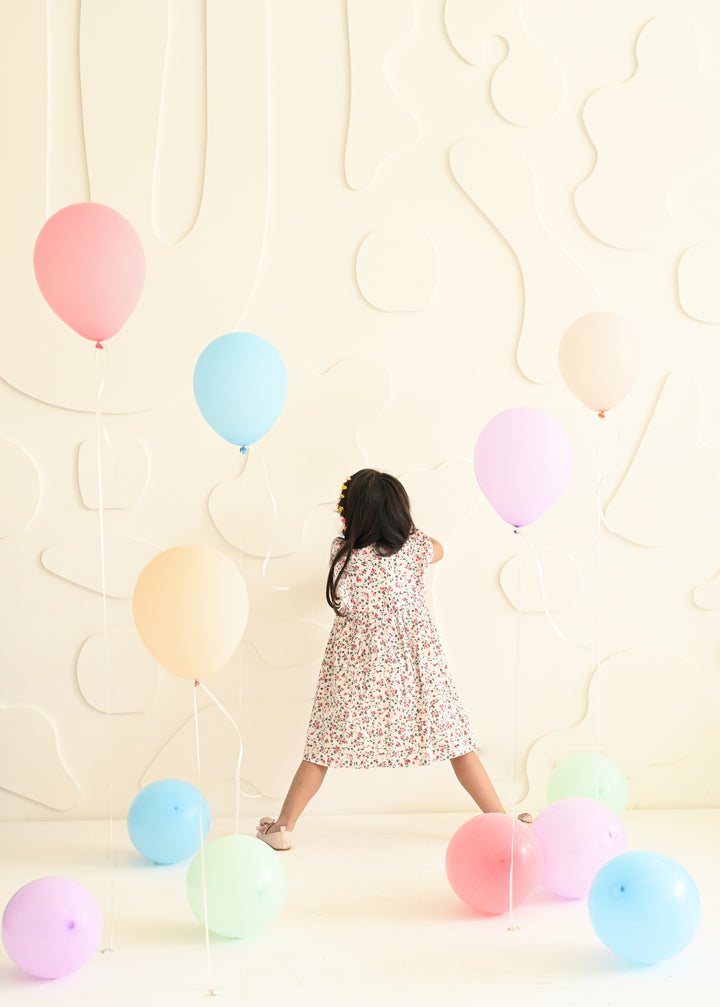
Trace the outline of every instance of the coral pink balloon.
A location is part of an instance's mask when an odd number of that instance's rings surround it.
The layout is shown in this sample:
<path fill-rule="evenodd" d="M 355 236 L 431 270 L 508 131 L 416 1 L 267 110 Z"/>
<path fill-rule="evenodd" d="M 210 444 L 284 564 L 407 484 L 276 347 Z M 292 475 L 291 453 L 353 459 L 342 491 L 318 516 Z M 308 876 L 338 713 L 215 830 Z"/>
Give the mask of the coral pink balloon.
<path fill-rule="evenodd" d="M 477 441 L 474 454 L 474 469 L 479 486 L 491 505 L 506 522 L 515 527 L 522 527 L 535 521 L 557 501 L 568 485 L 573 470 L 573 451 L 569 436 L 558 420 L 543 411 L 528 407 L 517 407 L 498 414 L 485 426 Z"/>
<path fill-rule="evenodd" d="M 569 899 L 581 899 L 587 897 L 596 874 L 607 862 L 627 850 L 627 837 L 619 818 L 604 804 L 588 798 L 567 798 L 554 803 L 537 816 L 531 828 L 542 847 L 544 866 L 541 883 L 546 890 Z"/>
<path fill-rule="evenodd" d="M 643 349 L 639 335 L 633 326 L 621 316 L 606 312 L 592 312 L 579 318 L 567 329 L 559 345 L 558 358 L 561 374 L 569 390 L 585 405 L 602 415 L 624 398 L 640 372 L 643 360 Z"/>
<path fill-rule="evenodd" d="M 32 881 L 20 888 L 9 901 L 2 916 L 2 941 L 9 956 L 18 967 L 33 976 L 46 979 L 60 978 L 78 970 L 96 951 L 102 938 L 103 922 L 100 908 L 94 897 L 84 886 L 66 877 L 50 876 Z"/>
<path fill-rule="evenodd" d="M 133 617 L 138 634 L 153 657 L 169 671 L 181 678 L 200 680 L 217 671 L 227 662 L 241 641 L 248 618 L 248 594 L 244 578 L 234 562 L 218 549 L 196 545 L 181 545 L 164 551 L 153 558 L 140 573 L 133 592 Z"/>
<path fill-rule="evenodd" d="M 496 915 L 510 911 L 510 883 L 512 859 L 512 904 L 514 908 L 528 901 L 539 887 L 543 864 L 542 850 L 539 842 L 529 827 L 508 814 L 490 813 L 475 817 L 460 827 L 451 839 L 446 852 L 446 871 L 449 883 L 458 897 L 475 911 Z"/>
<path fill-rule="evenodd" d="M 47 303 L 64 322 L 80 335 L 99 344 L 116 334 L 131 315 L 142 292 L 145 276 L 145 256 L 139 237 L 128 221 L 119 213 L 107 206 L 97 203 L 76 203 L 63 208 L 48 219 L 37 236 L 34 253 L 34 267 L 37 283 Z"/>

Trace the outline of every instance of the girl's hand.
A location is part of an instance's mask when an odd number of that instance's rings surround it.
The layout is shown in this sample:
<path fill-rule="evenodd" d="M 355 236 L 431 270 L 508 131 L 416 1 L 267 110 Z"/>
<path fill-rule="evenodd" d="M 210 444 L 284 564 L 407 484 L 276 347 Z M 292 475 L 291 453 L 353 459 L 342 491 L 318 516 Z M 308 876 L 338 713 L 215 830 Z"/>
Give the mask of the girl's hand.
<path fill-rule="evenodd" d="M 436 563 L 443 558 L 444 552 L 443 546 L 435 539 L 431 538 L 431 540 L 433 547 L 433 552 L 430 564 Z"/>

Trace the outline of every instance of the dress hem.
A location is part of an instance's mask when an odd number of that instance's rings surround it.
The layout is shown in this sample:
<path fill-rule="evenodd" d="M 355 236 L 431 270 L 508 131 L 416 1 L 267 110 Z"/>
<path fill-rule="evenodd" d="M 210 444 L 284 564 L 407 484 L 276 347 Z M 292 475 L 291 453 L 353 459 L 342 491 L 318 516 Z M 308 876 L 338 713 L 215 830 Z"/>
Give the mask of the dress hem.
<path fill-rule="evenodd" d="M 319 757 L 314 758 L 305 751 L 302 760 L 325 768 L 342 769 L 410 768 L 428 766 L 443 761 L 448 761 L 477 751 L 478 745 L 473 743 L 470 747 L 455 751 L 448 750 L 442 754 L 433 755 L 422 759 L 409 759 L 394 761 L 378 761 L 348 762 L 344 760 L 335 760 Z"/>

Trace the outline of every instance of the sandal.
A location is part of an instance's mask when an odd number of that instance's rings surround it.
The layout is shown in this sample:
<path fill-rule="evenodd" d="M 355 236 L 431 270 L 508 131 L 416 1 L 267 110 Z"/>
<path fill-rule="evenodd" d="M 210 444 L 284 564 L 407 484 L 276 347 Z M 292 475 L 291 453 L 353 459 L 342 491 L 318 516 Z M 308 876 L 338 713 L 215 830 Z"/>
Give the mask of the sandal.
<path fill-rule="evenodd" d="M 257 838 L 264 842 L 277 851 L 283 851 L 291 849 L 290 837 L 291 833 L 282 825 L 278 831 L 271 833 L 268 831 L 271 826 L 275 824 L 276 820 L 269 818 L 262 818 L 257 828 Z"/>
<path fill-rule="evenodd" d="M 518 816 L 518 820 L 529 826 L 533 824 L 533 816 L 529 813 L 523 813 Z"/>

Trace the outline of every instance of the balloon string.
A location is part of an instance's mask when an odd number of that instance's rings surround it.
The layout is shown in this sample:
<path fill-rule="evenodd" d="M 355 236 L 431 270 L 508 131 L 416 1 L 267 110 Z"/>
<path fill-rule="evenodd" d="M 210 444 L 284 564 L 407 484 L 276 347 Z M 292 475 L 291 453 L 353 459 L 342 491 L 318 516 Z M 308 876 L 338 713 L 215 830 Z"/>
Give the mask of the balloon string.
<path fill-rule="evenodd" d="M 262 464 L 267 491 L 271 502 L 273 514 L 273 524 L 276 525 L 278 513 L 276 500 L 271 486 L 267 464 L 262 454 L 250 445 L 249 450 L 257 454 Z M 262 565 L 262 576 L 266 580 L 266 572 L 272 551 L 272 541 L 269 546 Z M 285 591 L 289 590 L 289 586 L 281 586 L 270 583 L 270 587 L 274 590 Z"/>
<path fill-rule="evenodd" d="M 266 158 L 266 193 L 264 213 L 263 230 L 255 275 L 251 289 L 249 293 L 236 328 L 241 330 L 243 321 L 254 299 L 261 278 L 264 274 L 263 266 L 267 251 L 268 237 L 270 218 L 270 204 L 273 162 L 271 152 L 271 54 L 270 1 L 266 0 L 265 5 L 265 96 L 267 115 L 267 122 L 265 152 Z"/>
<path fill-rule="evenodd" d="M 203 914 L 208 982 L 208 990 L 211 995 L 217 995 L 220 991 L 215 989 L 213 985 L 212 964 L 210 946 L 207 900 L 207 888 L 205 854 L 205 838 L 201 799 L 200 801 L 199 827 L 200 831 L 200 854 L 202 893 Z M 202 794 L 201 779 L 202 781 L 201 770 L 200 743 L 199 723 L 196 687 L 200 684 L 196 681 L 193 690 L 194 721 L 195 731 L 198 789 Z"/>
<path fill-rule="evenodd" d="M 596 512 L 596 601 L 595 624 L 595 666 L 596 688 L 596 737 L 595 741 L 596 757 L 595 761 L 596 777 L 596 800 L 599 800 L 600 782 L 600 768 L 599 764 L 601 727 L 601 689 L 600 622 L 601 570 L 601 540 L 602 526 L 605 522 L 601 501 L 601 485 L 603 477 L 603 451 L 602 424 L 598 422 L 597 427 L 597 489 Z"/>
<path fill-rule="evenodd" d="M 234 727 L 238 737 L 239 747 L 238 757 L 236 765 L 234 777 L 235 781 L 235 831 L 239 834 L 239 809 L 241 796 L 252 799 L 261 796 L 260 794 L 247 794 L 241 787 L 241 767 L 244 754 L 244 746 L 241 732 L 238 724 L 221 702 L 216 698 L 204 684 L 200 681 L 199 685 L 203 690 L 230 722 Z"/>
<path fill-rule="evenodd" d="M 98 504 L 101 584 L 103 623 L 105 695 L 106 705 L 106 737 L 109 780 L 109 841 L 110 879 L 109 946 L 104 951 L 114 951 L 115 899 L 114 826 L 113 757 L 112 730 L 112 692 L 111 687 L 108 636 L 108 613 L 106 575 L 106 552 L 104 520 L 103 473 L 101 439 L 101 429 L 103 425 L 101 415 L 101 399 L 104 388 L 108 359 L 107 355 L 100 358 L 96 350 L 95 360 L 96 372 L 99 376 L 95 410 L 96 440 L 96 461 L 98 484 Z M 100 365 L 101 358 L 105 367 L 101 372 Z"/>
<path fill-rule="evenodd" d="M 528 544 L 533 554 L 538 572 L 538 578 L 544 614 L 557 635 L 565 642 L 581 650 L 591 650 L 593 645 L 580 643 L 571 639 L 560 629 L 550 613 L 546 592 L 544 572 L 539 552 L 529 535 L 526 533 L 522 536 Z"/>
<path fill-rule="evenodd" d="M 522 551 L 522 539 L 519 529 L 515 528 L 514 532 L 517 537 L 517 565 L 518 569 L 517 582 L 516 629 L 515 638 L 515 661 L 513 687 L 513 754 L 512 761 L 513 803 L 511 817 L 512 826 L 511 837 L 509 887 L 509 921 L 508 930 L 513 931 L 520 928 L 514 924 L 514 904 L 515 828 L 517 809 L 517 792 L 519 733 L 519 689 L 520 667 L 520 645 L 522 618 L 522 592 L 523 574 Z"/>

